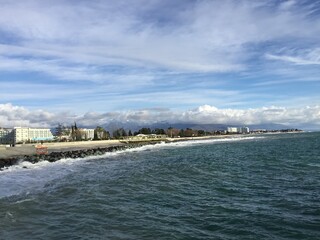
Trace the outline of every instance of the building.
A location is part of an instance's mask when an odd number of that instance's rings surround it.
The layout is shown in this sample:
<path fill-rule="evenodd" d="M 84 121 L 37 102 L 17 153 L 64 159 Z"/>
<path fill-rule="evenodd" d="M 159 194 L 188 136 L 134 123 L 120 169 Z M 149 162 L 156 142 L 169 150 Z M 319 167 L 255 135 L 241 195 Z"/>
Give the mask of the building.
<path fill-rule="evenodd" d="M 50 141 L 54 140 L 54 137 L 50 129 L 46 128 L 37 128 L 19 127 L 15 127 L 12 129 L 0 128 L 0 144 L 13 144 L 29 142 Z M 94 137 L 94 129 L 79 129 L 80 136 L 79 139 L 86 140 L 92 140 Z M 70 135 L 62 136 L 67 138 L 68 139 L 72 139 L 71 136 L 71 131 L 70 129 L 69 134 Z"/>
<path fill-rule="evenodd" d="M 138 141 L 147 140 L 158 140 L 167 138 L 168 136 L 164 134 L 139 134 L 135 136 L 129 136 L 125 137 L 125 139 Z"/>
<path fill-rule="evenodd" d="M 0 128 L 0 144 L 13 144 L 13 129 L 4 128 Z"/>
<path fill-rule="evenodd" d="M 13 129 L 13 133 L 14 143 L 23 143 L 29 141 L 50 141 L 54 139 L 50 129 L 46 128 L 34 128 L 20 127 L 16 127 Z"/>
<path fill-rule="evenodd" d="M 94 139 L 94 129 L 80 129 L 81 133 L 82 133 L 81 136 L 82 134 L 82 139 L 86 140 L 90 140 Z"/>
<path fill-rule="evenodd" d="M 228 133 L 238 133 L 238 128 L 236 127 L 228 127 L 227 130 Z"/>
<path fill-rule="evenodd" d="M 242 134 L 246 134 L 250 133 L 250 131 L 248 127 L 228 127 L 227 130 L 228 133 L 235 133 Z"/>
<path fill-rule="evenodd" d="M 239 133 L 248 134 L 250 133 L 250 131 L 248 127 L 239 127 L 238 129 Z"/>

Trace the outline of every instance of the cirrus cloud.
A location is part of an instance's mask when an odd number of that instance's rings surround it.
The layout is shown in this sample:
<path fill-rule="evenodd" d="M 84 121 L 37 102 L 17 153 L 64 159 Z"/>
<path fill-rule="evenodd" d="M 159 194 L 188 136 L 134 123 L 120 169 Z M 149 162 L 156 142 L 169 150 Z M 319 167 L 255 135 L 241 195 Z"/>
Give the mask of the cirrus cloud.
<path fill-rule="evenodd" d="M 283 106 L 287 109 L 319 105 L 319 80 L 320 3 L 316 1 L 272 0 L 263 1 L 255 0 L 204 0 L 200 1 L 186 0 L 137 0 L 129 3 L 125 0 L 113 1 L 109 0 L 77 1 L 76 5 L 72 0 L 2 1 L 0 19 L 0 93 L 2 103 L 10 102 L 15 105 L 43 109 L 48 111 L 77 109 L 80 115 L 86 112 L 123 110 L 128 114 L 133 114 L 132 119 L 147 119 L 151 113 L 147 112 L 136 113 L 135 109 L 160 107 L 179 110 L 186 118 L 202 120 L 200 116 L 194 116 L 192 111 L 182 111 L 207 104 L 218 107 L 217 112 L 210 112 L 222 121 L 224 114 L 240 121 L 250 121 L 249 115 L 256 121 L 255 113 L 247 108 L 260 109 L 264 106 Z M 296 119 L 295 115 L 287 115 Z M 263 120 L 268 121 L 267 115 Z"/>

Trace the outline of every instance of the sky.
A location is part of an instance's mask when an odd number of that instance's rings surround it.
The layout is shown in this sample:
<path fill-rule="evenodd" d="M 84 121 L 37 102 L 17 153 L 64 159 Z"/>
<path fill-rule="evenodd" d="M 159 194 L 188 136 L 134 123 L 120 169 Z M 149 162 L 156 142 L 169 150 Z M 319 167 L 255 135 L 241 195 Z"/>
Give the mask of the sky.
<path fill-rule="evenodd" d="M 320 129 L 320 1 L 294 0 L 283 1 L 279 0 L 216 0 L 116 0 L 87 0 L 26 0 L 20 1 L 0 0 L 0 127 L 25 126 L 52 127 L 58 123 L 71 123 L 75 121 L 87 126 L 101 125 L 113 121 L 147 124 L 160 122 L 183 123 L 228 124 L 237 125 L 271 123 L 290 125 L 305 128 Z"/>

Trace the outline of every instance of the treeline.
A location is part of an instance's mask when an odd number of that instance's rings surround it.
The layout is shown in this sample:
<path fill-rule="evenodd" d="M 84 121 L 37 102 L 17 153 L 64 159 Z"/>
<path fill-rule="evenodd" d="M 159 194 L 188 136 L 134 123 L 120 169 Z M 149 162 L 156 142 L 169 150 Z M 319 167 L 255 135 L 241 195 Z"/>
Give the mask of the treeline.
<path fill-rule="evenodd" d="M 119 128 L 115 130 L 111 133 L 102 127 L 98 125 L 94 130 L 94 136 L 92 140 L 99 140 L 118 139 L 122 139 L 127 137 L 136 136 L 140 134 L 148 135 L 151 134 L 162 135 L 166 135 L 173 138 L 182 137 L 194 137 L 214 135 L 219 134 L 223 133 L 219 131 L 210 132 L 202 130 L 196 130 L 189 128 L 183 129 L 179 129 L 170 127 L 167 129 L 157 128 L 153 129 L 145 127 L 140 129 L 137 131 L 127 130 L 123 128 Z M 61 140 L 59 141 L 68 140 L 76 141 L 83 140 L 88 140 L 84 133 L 81 129 L 77 127 L 76 123 L 69 127 L 59 124 L 55 131 L 55 135 Z"/>
<path fill-rule="evenodd" d="M 189 128 L 183 129 L 178 129 L 170 127 L 171 128 L 166 129 L 158 128 L 153 129 L 149 128 L 141 128 L 140 130 L 133 132 L 130 130 L 126 131 L 126 130 L 122 128 L 116 129 L 113 133 L 113 138 L 117 139 L 130 136 L 136 136 L 140 134 L 148 135 L 151 134 L 162 135 L 166 135 L 169 137 L 175 138 L 180 137 L 190 137 L 207 136 L 217 134 L 217 132 L 210 132 L 202 130 L 194 130 Z"/>

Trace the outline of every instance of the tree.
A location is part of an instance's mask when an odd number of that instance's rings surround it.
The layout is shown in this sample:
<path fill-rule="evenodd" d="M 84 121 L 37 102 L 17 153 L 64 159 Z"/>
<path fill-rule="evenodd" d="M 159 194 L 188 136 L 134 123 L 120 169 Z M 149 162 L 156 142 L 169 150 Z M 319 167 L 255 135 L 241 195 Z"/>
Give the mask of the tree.
<path fill-rule="evenodd" d="M 174 129 L 176 128 L 169 127 L 167 130 L 167 135 L 170 137 L 178 137 L 180 132 L 180 130 L 178 129 Z"/>
<path fill-rule="evenodd" d="M 110 136 L 109 132 L 106 131 L 103 127 L 97 126 L 94 131 L 94 140 L 105 140 L 109 138 Z"/>
<path fill-rule="evenodd" d="M 113 132 L 113 136 L 115 139 L 119 139 L 124 137 L 128 135 L 127 134 L 126 131 L 122 128 L 120 128 L 118 129 Z"/>
<path fill-rule="evenodd" d="M 141 128 L 139 131 L 140 134 L 151 134 L 151 129 L 149 128 Z"/>
<path fill-rule="evenodd" d="M 198 135 L 200 136 L 204 136 L 205 135 L 205 131 L 203 130 L 198 130 Z"/>
<path fill-rule="evenodd" d="M 69 128 L 64 125 L 60 123 L 59 123 L 57 127 L 55 129 L 55 134 L 61 141 L 63 137 L 69 137 L 71 133 L 71 132 L 70 128 Z"/>
<path fill-rule="evenodd" d="M 159 135 L 164 135 L 165 133 L 165 131 L 166 130 L 157 128 L 153 130 L 152 133 Z"/>
<path fill-rule="evenodd" d="M 77 141 L 81 141 L 83 139 L 84 133 L 84 132 L 79 129 L 78 128 L 76 124 L 76 123 L 75 121 L 74 125 L 71 126 L 71 136 L 72 140 Z"/>
<path fill-rule="evenodd" d="M 181 129 L 179 133 L 180 138 L 181 137 L 185 137 L 185 133 L 184 129 Z"/>
<path fill-rule="evenodd" d="M 130 131 L 129 129 L 128 136 L 133 136 L 132 131 L 131 133 L 131 129 Z"/>
<path fill-rule="evenodd" d="M 190 137 L 194 136 L 194 131 L 192 129 L 188 128 L 184 131 L 185 138 L 186 137 Z"/>

